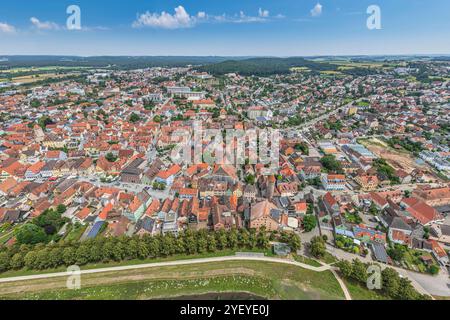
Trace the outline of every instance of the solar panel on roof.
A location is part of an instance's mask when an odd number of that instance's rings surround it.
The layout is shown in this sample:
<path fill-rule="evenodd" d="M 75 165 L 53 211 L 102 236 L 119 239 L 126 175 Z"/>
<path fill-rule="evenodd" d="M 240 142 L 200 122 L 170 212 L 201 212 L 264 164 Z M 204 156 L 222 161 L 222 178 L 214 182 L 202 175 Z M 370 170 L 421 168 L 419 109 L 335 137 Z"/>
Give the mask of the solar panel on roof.
<path fill-rule="evenodd" d="M 95 238 L 99 232 L 101 228 L 105 222 L 103 221 L 99 221 L 95 223 L 92 228 L 89 232 L 87 238 Z"/>

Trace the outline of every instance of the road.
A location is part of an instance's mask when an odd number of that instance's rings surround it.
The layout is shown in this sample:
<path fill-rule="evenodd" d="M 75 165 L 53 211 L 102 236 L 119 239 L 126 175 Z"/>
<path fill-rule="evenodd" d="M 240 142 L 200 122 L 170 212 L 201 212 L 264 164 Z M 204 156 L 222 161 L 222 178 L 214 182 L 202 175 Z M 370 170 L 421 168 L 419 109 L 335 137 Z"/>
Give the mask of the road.
<path fill-rule="evenodd" d="M 292 265 L 316 272 L 321 272 L 329 270 L 334 274 L 343 291 L 344 295 L 347 300 L 351 300 L 351 297 L 345 285 L 338 275 L 334 271 L 331 266 L 325 264 L 319 267 L 317 267 L 291 260 L 278 258 L 254 256 L 226 256 L 222 257 L 204 258 L 180 260 L 164 262 L 143 264 L 123 266 L 94 269 L 81 270 L 79 274 L 90 274 L 122 271 L 140 269 L 161 267 L 170 266 L 177 266 L 195 264 L 200 264 L 214 262 L 237 261 L 259 261 L 272 262 Z M 41 279 L 46 279 L 60 277 L 66 277 L 73 274 L 65 272 L 59 272 L 57 273 L 52 273 L 24 276 L 5 278 L 0 278 L 0 283 L 7 283 L 23 281 L 27 281 Z"/>
<path fill-rule="evenodd" d="M 97 187 L 112 187 L 136 193 L 142 192 L 144 189 L 151 196 L 158 199 L 163 200 L 169 197 L 170 189 L 168 186 L 164 191 L 154 190 L 149 185 L 143 184 L 139 184 L 123 183 L 119 181 L 111 183 L 102 183 L 98 177 L 93 176 L 91 177 L 77 177 L 78 181 L 82 181 L 91 183 Z"/>
<path fill-rule="evenodd" d="M 442 273 L 436 276 L 427 275 L 414 272 L 393 266 L 389 265 L 380 264 L 382 269 L 389 267 L 397 271 L 400 275 L 409 279 L 416 290 L 422 294 L 449 297 L 450 295 L 450 281 L 447 273 Z M 327 244 L 327 251 L 339 259 L 351 261 L 357 259 L 365 263 L 372 263 L 374 262 L 369 255 L 364 257 L 343 251 Z"/>

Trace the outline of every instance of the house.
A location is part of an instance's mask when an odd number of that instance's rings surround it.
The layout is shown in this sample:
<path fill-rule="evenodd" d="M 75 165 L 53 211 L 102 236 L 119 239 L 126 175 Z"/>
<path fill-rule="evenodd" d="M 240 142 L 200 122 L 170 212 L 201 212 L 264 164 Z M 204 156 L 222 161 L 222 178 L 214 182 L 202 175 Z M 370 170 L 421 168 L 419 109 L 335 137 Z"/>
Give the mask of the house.
<path fill-rule="evenodd" d="M 322 203 L 327 213 L 331 216 L 339 215 L 340 213 L 340 207 L 337 201 L 329 191 L 328 193 L 326 193 L 322 199 Z"/>
<path fill-rule="evenodd" d="M 401 201 L 400 205 L 406 212 L 410 214 L 413 219 L 418 223 L 424 226 L 430 225 L 434 223 L 443 223 L 444 219 L 442 215 L 435 209 L 424 202 L 418 199 L 413 197 L 414 198 L 405 198 Z"/>
<path fill-rule="evenodd" d="M 345 175 L 333 174 L 322 174 L 321 179 L 322 184 L 325 190 L 330 191 L 338 191 L 345 190 Z"/>
<path fill-rule="evenodd" d="M 297 216 L 302 216 L 306 215 L 308 208 L 306 201 L 302 201 L 292 204 L 291 209 L 294 215 Z"/>
<path fill-rule="evenodd" d="M 236 183 L 238 180 L 236 169 L 234 166 L 223 164 L 225 165 L 220 165 L 216 164 L 214 167 L 212 172 L 210 176 L 213 179 L 219 181 L 225 181 L 231 183 Z"/>
<path fill-rule="evenodd" d="M 273 213 L 279 210 L 272 202 L 266 200 L 262 201 L 252 205 L 250 210 L 249 223 L 249 228 L 254 228 L 258 230 L 263 226 L 265 227 L 267 231 L 273 231 L 278 229 L 278 221 Z"/>
<path fill-rule="evenodd" d="M 48 179 L 53 177 L 53 171 L 57 163 L 57 161 L 53 160 L 46 162 L 44 166 L 42 167 L 41 172 L 41 177 L 44 179 Z"/>
<path fill-rule="evenodd" d="M 294 182 L 290 182 L 292 183 L 280 183 L 277 185 L 277 189 L 281 197 L 288 197 L 295 196 L 298 192 L 298 184 Z"/>
<path fill-rule="evenodd" d="M 399 217 L 394 217 L 390 225 L 389 226 L 388 237 L 391 242 L 403 245 L 407 245 L 409 248 L 412 244 L 411 236 L 413 231 L 411 227 L 402 219 Z"/>
<path fill-rule="evenodd" d="M 245 186 L 243 194 L 244 198 L 245 198 L 250 201 L 256 198 L 257 192 L 256 187 L 253 185 L 248 184 L 248 185 Z"/>
<path fill-rule="evenodd" d="M 67 160 L 67 155 L 65 152 L 57 150 L 50 150 L 49 152 L 48 150 L 45 156 L 45 160 L 49 161 L 52 160 L 57 160 L 55 161 L 63 160 Z"/>
<path fill-rule="evenodd" d="M 438 225 L 440 224 L 433 224 L 431 227 L 431 235 L 430 239 L 433 239 L 448 246 L 450 245 L 450 225 L 446 224 Z"/>
<path fill-rule="evenodd" d="M 148 207 L 152 202 L 152 197 L 147 193 L 145 192 L 141 192 L 134 196 L 132 201 L 124 211 L 124 215 L 129 219 L 134 222 L 138 221 L 142 216 L 145 212 Z"/>
<path fill-rule="evenodd" d="M 137 235 L 142 236 L 147 234 L 152 235 L 156 234 L 157 224 L 155 223 L 155 219 L 145 216 L 137 222 L 135 232 Z"/>
<path fill-rule="evenodd" d="M 363 225 L 353 226 L 353 231 L 354 237 L 362 242 L 367 243 L 377 242 L 382 244 L 386 243 L 386 234 L 382 232 L 369 228 Z"/>
<path fill-rule="evenodd" d="M 449 257 L 447 253 L 439 244 L 436 240 L 430 240 L 430 241 L 432 248 L 432 253 L 434 257 L 438 260 L 441 265 L 450 266 L 449 261 Z"/>
<path fill-rule="evenodd" d="M 371 249 L 376 260 L 377 261 L 382 263 L 387 264 L 389 263 L 390 259 L 386 251 L 386 249 L 384 245 L 380 243 L 374 242 L 370 243 Z"/>
<path fill-rule="evenodd" d="M 181 171 L 181 167 L 179 165 L 175 164 L 168 169 L 163 171 L 161 171 L 156 175 L 155 180 L 156 182 L 163 183 L 167 185 L 171 185 L 173 182 L 176 175 Z"/>
<path fill-rule="evenodd" d="M 181 188 L 178 193 L 179 197 L 181 200 L 186 199 L 191 199 L 198 196 L 198 189 L 190 188 Z"/>
<path fill-rule="evenodd" d="M 25 173 L 25 179 L 29 181 L 32 181 L 37 179 L 41 177 L 41 171 L 45 166 L 45 162 L 38 162 L 28 167 Z"/>
<path fill-rule="evenodd" d="M 13 178 L 9 178 L 4 181 L 0 183 L 0 195 L 6 196 L 8 195 L 10 190 L 17 185 L 17 181 Z"/>
<path fill-rule="evenodd" d="M 138 158 L 134 160 L 131 163 L 123 169 L 120 175 L 120 178 L 121 182 L 128 183 L 133 183 L 137 184 L 141 182 L 142 177 L 143 173 L 143 167 L 145 166 L 145 162 L 142 158 Z"/>
<path fill-rule="evenodd" d="M 368 191 L 372 191 L 377 189 L 379 182 L 378 178 L 377 176 L 365 175 L 359 175 L 355 177 L 355 182 L 359 184 L 362 190 L 363 191 L 367 192 Z"/>
<path fill-rule="evenodd" d="M 433 188 L 427 187 L 422 188 L 415 189 L 411 196 L 421 200 L 430 206 L 441 206 L 450 204 L 450 187 Z"/>

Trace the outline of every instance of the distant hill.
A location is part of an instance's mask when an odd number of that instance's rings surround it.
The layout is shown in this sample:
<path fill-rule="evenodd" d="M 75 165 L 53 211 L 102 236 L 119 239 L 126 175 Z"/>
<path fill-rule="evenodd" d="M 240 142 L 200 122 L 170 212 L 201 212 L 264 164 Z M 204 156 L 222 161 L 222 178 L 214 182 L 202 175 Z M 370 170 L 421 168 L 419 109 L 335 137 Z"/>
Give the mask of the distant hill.
<path fill-rule="evenodd" d="M 201 57 L 189 56 L 95 56 L 91 57 L 69 56 L 22 56 L 16 55 L 14 56 L 0 56 L 0 67 L 7 67 L 11 68 L 18 67 L 40 67 L 51 66 L 72 67 L 76 66 L 97 67 L 111 67 L 121 69 L 135 69 L 151 67 L 176 67 L 190 65 L 201 65 L 217 63 L 225 61 L 229 59 L 228 57 L 210 56 Z M 236 57 L 235 60 L 246 59 L 249 57 Z"/>
<path fill-rule="evenodd" d="M 241 60 L 229 60 L 217 63 L 206 65 L 199 68 L 199 71 L 203 71 L 215 75 L 221 75 L 229 73 L 238 73 L 245 76 L 253 75 L 260 76 L 265 76 L 275 74 L 282 74 L 289 73 L 291 68 L 296 67 L 306 67 L 312 71 L 333 71 L 337 70 L 338 66 L 323 62 L 314 62 L 300 57 L 280 58 L 268 57 L 266 58 L 253 58 Z"/>

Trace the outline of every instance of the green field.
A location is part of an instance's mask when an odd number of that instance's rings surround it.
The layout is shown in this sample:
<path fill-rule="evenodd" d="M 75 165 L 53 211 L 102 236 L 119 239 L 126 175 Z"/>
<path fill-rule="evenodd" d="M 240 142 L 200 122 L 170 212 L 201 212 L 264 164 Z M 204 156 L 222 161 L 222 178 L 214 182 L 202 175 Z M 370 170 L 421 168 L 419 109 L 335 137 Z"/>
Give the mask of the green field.
<path fill-rule="evenodd" d="M 347 279 L 343 278 L 343 280 L 353 300 L 384 300 L 389 299 L 389 298 L 376 291 L 370 290 L 355 281 L 351 279 Z"/>
<path fill-rule="evenodd" d="M 308 270 L 295 266 L 270 262 L 250 261 L 225 261 L 191 265 L 138 269 L 81 275 L 81 290 L 66 290 L 66 277 L 62 277 L 0 284 L 0 299 L 148 299 L 208 293 L 213 292 L 248 292 L 269 299 L 306 299 L 337 300 L 344 299 L 343 293 L 337 281 L 330 271 L 316 272 Z"/>

